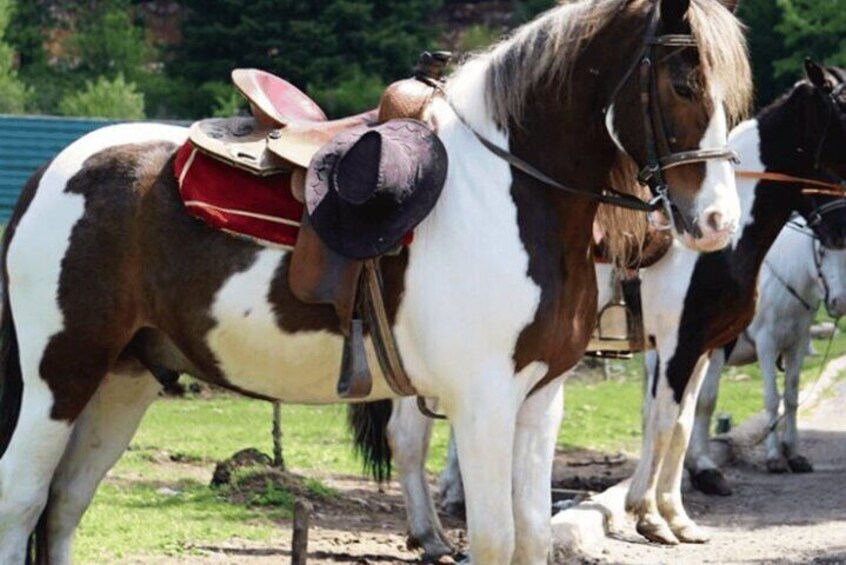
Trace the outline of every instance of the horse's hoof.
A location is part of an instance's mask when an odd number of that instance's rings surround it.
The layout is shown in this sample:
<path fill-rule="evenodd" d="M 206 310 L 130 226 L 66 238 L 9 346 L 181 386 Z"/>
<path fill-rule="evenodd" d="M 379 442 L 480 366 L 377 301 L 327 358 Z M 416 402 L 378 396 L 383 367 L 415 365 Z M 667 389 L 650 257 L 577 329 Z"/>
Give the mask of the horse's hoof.
<path fill-rule="evenodd" d="M 643 518 L 637 521 L 636 529 L 638 533 L 648 540 L 657 543 L 667 545 L 677 545 L 680 543 L 678 538 L 674 534 L 667 524 L 662 520 L 658 522 L 648 519 Z"/>
<path fill-rule="evenodd" d="M 805 457 L 801 455 L 795 455 L 789 458 L 787 462 L 790 469 L 793 473 L 810 473 L 814 471 L 813 466 L 809 460 Z"/>
<path fill-rule="evenodd" d="M 406 545 L 409 550 L 422 549 L 424 552 L 421 558 L 422 562 L 427 563 L 439 563 L 443 557 L 456 555 L 456 551 L 450 544 L 443 540 L 436 534 L 432 534 L 423 539 L 419 539 L 408 535 Z"/>
<path fill-rule="evenodd" d="M 466 520 L 466 507 L 464 502 L 447 502 L 449 503 L 442 504 L 441 508 L 444 513 L 454 518 L 461 520 Z"/>
<path fill-rule="evenodd" d="M 705 494 L 721 496 L 730 496 L 733 492 L 732 488 L 720 471 L 712 468 L 713 469 L 707 469 L 691 474 L 691 482 L 695 489 Z"/>
<path fill-rule="evenodd" d="M 781 474 L 789 472 L 790 468 L 787 460 L 781 456 L 776 459 L 768 459 L 766 462 L 767 472 L 774 474 Z"/>
<path fill-rule="evenodd" d="M 689 523 L 679 527 L 671 527 L 674 534 L 681 543 L 696 544 L 700 544 L 707 543 L 711 538 L 699 527 L 693 523 Z"/>

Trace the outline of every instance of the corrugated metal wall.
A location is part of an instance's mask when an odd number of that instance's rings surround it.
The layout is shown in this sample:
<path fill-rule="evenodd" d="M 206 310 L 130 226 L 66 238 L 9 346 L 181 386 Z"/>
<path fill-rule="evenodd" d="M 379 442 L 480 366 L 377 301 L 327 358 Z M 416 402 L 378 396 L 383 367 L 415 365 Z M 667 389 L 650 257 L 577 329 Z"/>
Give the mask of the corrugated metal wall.
<path fill-rule="evenodd" d="M 55 156 L 59 151 L 86 133 L 115 122 L 106 120 L 65 118 L 37 116 L 10 116 L 0 115 L 0 223 L 5 224 L 9 217 L 24 183 L 35 170 Z"/>

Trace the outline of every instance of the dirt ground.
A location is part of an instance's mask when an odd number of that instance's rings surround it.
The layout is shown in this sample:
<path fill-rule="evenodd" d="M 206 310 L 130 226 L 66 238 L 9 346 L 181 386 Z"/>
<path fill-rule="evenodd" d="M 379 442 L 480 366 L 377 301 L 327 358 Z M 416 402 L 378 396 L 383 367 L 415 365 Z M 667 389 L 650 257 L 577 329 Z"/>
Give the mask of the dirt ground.
<path fill-rule="evenodd" d="M 807 563 L 831 565 L 846 563 L 846 382 L 836 385 L 836 395 L 827 399 L 809 416 L 800 420 L 800 439 L 803 453 L 815 464 L 815 472 L 810 474 L 768 475 L 764 469 L 764 453 L 761 446 L 745 461 L 732 467 L 728 474 L 736 493 L 730 497 L 710 497 L 695 493 L 685 494 L 686 505 L 694 520 L 709 530 L 713 541 L 703 545 L 667 547 L 650 544 L 638 538 L 631 523 L 617 525 L 618 533 L 590 549 L 587 555 L 559 557 L 557 562 L 635 564 L 684 563 L 751 563 L 758 564 Z"/>
<path fill-rule="evenodd" d="M 309 564 L 322 565 L 345 563 L 376 565 L 399 563 L 418 563 L 420 552 L 406 547 L 406 529 L 404 505 L 397 481 L 392 481 L 381 493 L 373 482 L 359 477 L 320 477 L 324 483 L 338 491 L 339 495 L 323 502 L 315 500 L 309 536 Z M 199 544 L 186 548 L 191 555 L 176 557 L 146 557 L 127 560 L 123 563 L 150 565 L 198 565 L 202 564 L 251 565 L 276 565 L 289 562 L 292 532 L 291 523 L 287 521 L 279 524 L 278 533 L 269 544 L 238 539 L 216 544 Z M 634 462 L 622 456 L 605 454 L 584 450 L 558 453 L 553 480 L 557 488 L 582 491 L 605 489 L 628 476 L 634 470 Z M 466 548 L 465 525 L 461 521 L 442 514 L 441 519 L 448 534 L 459 549 Z M 437 492 L 437 477 L 431 477 L 432 491 Z M 453 559 L 444 559 L 441 563 L 453 563 Z"/>
<path fill-rule="evenodd" d="M 660 546 L 639 539 L 630 521 L 615 524 L 617 532 L 583 554 L 558 554 L 554 562 L 595 564 L 724 563 L 764 564 L 809 563 L 827 565 L 846 563 L 846 383 L 838 384 L 835 395 L 825 400 L 811 415 L 800 420 L 803 451 L 815 464 L 815 473 L 804 475 L 767 475 L 763 465 L 763 450 L 759 449 L 727 471 L 736 493 L 729 498 L 709 497 L 691 491 L 684 495 L 690 515 L 712 535 L 712 541 L 704 545 Z M 395 480 L 381 493 L 370 481 L 348 477 L 325 477 L 324 482 L 340 491 L 338 501 L 316 506 L 309 541 L 309 564 L 320 565 L 343 563 L 367 564 L 418 563 L 418 552 L 406 548 L 403 502 Z M 144 558 L 127 562 L 142 564 L 182 565 L 187 564 L 268 565 L 288 562 L 290 556 L 291 524 L 281 523 L 276 538 L 267 544 L 238 540 L 192 547 L 193 556 Z M 602 489 L 631 474 L 633 462 L 586 451 L 560 455 L 555 469 L 559 487 L 578 489 Z M 445 527 L 458 547 L 465 547 L 466 541 L 462 522 L 442 515 Z"/>

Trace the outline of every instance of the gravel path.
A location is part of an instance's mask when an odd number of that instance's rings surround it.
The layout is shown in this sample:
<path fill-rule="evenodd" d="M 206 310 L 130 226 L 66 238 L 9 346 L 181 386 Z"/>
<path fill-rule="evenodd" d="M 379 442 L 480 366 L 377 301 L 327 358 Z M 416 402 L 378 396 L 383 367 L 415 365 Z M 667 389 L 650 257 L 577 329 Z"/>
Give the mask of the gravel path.
<path fill-rule="evenodd" d="M 711 533 L 713 539 L 705 545 L 659 546 L 643 541 L 635 534 L 632 520 L 616 524 L 618 532 L 587 549 L 584 555 L 557 558 L 560 563 L 618 563 L 622 564 L 695 563 L 806 563 L 825 564 L 846 563 L 846 382 L 839 382 L 810 416 L 800 419 L 800 438 L 802 449 L 815 465 L 815 473 L 800 475 L 768 475 L 763 468 L 764 455 L 760 445 L 747 460 L 730 468 L 728 474 L 736 493 L 730 497 L 710 497 L 694 492 L 685 493 L 686 506 L 694 519 Z"/>

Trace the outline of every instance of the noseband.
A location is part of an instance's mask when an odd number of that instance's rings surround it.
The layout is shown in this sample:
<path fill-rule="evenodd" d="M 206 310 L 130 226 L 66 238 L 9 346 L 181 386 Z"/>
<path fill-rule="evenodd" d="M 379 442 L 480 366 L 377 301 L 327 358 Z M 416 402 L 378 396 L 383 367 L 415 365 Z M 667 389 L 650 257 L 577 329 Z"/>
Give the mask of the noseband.
<path fill-rule="evenodd" d="M 489 151 L 522 172 L 548 186 L 573 194 L 590 198 L 601 203 L 649 213 L 662 210 L 667 218 L 667 223 L 659 229 L 677 228 L 676 217 L 684 230 L 696 237 L 702 233 L 697 226 L 691 224 L 672 201 L 669 194 L 669 187 L 664 178 L 664 171 L 676 167 L 718 159 L 724 159 L 737 162 L 737 155 L 727 147 L 702 149 L 678 152 L 672 152 L 663 121 L 657 86 L 657 77 L 653 62 L 656 47 L 674 47 L 679 50 L 698 47 L 691 34 L 672 34 L 656 35 L 660 19 L 657 2 L 639 52 L 614 90 L 604 110 L 606 114 L 620 92 L 639 68 L 640 97 L 647 151 L 647 163 L 638 163 L 637 181 L 649 188 L 652 198 L 647 202 L 613 188 L 604 188 L 599 194 L 565 185 L 545 174 L 529 163 L 497 145 L 475 130 L 463 117 L 443 90 L 444 98 L 458 118 Z M 605 119 L 609 137 L 616 138 Z M 619 147 L 626 153 L 631 156 L 625 148 Z"/>

